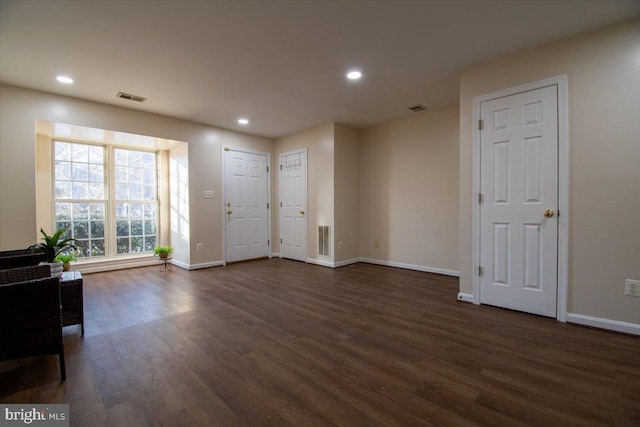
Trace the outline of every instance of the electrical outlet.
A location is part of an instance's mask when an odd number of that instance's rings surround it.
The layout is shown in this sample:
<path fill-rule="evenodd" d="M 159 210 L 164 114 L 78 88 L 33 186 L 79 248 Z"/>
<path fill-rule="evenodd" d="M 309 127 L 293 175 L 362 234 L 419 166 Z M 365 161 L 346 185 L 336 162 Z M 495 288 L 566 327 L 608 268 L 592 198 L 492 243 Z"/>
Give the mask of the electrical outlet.
<path fill-rule="evenodd" d="M 203 243 L 197 243 L 197 251 L 202 251 L 203 249 Z"/>
<path fill-rule="evenodd" d="M 338 243 L 338 248 L 341 249 L 343 248 L 343 243 L 344 242 L 340 241 Z"/>
<path fill-rule="evenodd" d="M 640 280 L 638 280 L 626 279 L 625 284 L 625 295 L 630 296 L 640 297 Z"/>
<path fill-rule="evenodd" d="M 214 192 L 211 190 L 207 190 L 203 191 L 203 198 L 208 199 L 213 199 L 214 197 Z"/>
<path fill-rule="evenodd" d="M 374 247 L 379 248 L 380 246 L 379 240 L 378 242 L 377 239 L 374 243 Z"/>

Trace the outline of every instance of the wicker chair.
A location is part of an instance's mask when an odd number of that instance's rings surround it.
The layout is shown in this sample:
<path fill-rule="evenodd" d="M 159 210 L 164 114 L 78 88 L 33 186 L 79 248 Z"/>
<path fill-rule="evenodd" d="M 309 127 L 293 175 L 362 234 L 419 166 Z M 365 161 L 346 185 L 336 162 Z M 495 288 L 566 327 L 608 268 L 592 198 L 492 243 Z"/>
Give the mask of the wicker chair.
<path fill-rule="evenodd" d="M 26 357 L 46 355 L 59 355 L 59 360 L 61 380 L 66 380 L 66 371 L 64 357 L 60 295 L 60 279 L 48 277 L 38 279 L 0 285 L 0 361 Z"/>
<path fill-rule="evenodd" d="M 0 270 L 0 285 L 4 284 L 20 282 L 44 278 L 51 277 L 50 269 L 50 265 L 37 265 L 33 266 Z"/>
<path fill-rule="evenodd" d="M 40 252 L 33 252 L 28 249 L 21 249 L 23 250 L 0 251 L 0 270 L 16 268 L 37 265 L 41 262 L 46 261 L 46 257 L 44 253 Z"/>

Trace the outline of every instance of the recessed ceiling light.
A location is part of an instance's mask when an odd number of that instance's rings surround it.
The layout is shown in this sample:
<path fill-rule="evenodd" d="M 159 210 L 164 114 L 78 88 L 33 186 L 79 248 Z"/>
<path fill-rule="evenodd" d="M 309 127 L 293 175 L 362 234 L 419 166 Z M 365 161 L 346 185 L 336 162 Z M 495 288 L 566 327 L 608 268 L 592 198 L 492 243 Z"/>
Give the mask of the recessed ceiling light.
<path fill-rule="evenodd" d="M 354 70 L 347 73 L 347 78 L 352 80 L 356 80 L 361 78 L 362 77 L 362 73 L 360 71 Z"/>
<path fill-rule="evenodd" d="M 74 82 L 72 78 L 65 76 L 57 76 L 56 79 L 58 82 L 66 84 L 71 84 Z"/>
<path fill-rule="evenodd" d="M 238 118 L 238 123 L 242 125 L 247 125 L 249 122 L 249 120 L 245 118 L 240 118 L 239 120 Z"/>

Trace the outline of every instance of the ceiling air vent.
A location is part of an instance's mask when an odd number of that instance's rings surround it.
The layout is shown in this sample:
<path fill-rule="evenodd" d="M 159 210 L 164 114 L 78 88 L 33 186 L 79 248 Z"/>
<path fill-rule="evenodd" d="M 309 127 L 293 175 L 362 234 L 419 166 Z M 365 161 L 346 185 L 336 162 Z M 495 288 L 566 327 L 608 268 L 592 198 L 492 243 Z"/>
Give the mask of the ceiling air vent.
<path fill-rule="evenodd" d="M 117 97 L 121 98 L 138 102 L 143 102 L 147 100 L 147 98 L 123 92 L 118 92 Z"/>
<path fill-rule="evenodd" d="M 414 112 L 419 112 L 424 111 L 427 109 L 422 104 L 418 104 L 418 105 L 411 107 L 409 107 L 410 110 Z"/>

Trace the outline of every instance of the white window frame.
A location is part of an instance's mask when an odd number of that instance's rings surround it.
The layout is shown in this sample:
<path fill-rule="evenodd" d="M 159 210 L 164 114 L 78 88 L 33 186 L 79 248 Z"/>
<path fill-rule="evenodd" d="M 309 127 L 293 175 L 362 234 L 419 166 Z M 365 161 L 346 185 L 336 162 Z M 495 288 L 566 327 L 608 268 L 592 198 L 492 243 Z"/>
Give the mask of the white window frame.
<path fill-rule="evenodd" d="M 156 204 L 156 246 L 161 244 L 161 227 L 160 178 L 159 174 L 160 164 L 160 150 L 151 150 L 137 147 L 109 144 L 100 144 L 87 141 L 73 140 L 62 138 L 51 138 L 51 210 L 52 229 L 56 230 L 57 224 L 55 203 L 105 203 L 105 222 L 104 226 L 105 256 L 80 257 L 77 262 L 106 261 L 110 260 L 132 258 L 153 255 L 153 250 L 147 251 L 122 254 L 117 254 L 116 217 L 116 203 L 145 204 Z M 97 200 L 83 199 L 56 199 L 56 161 L 55 150 L 56 142 L 104 147 L 104 167 L 105 173 L 104 192 L 105 198 Z M 154 200 L 115 200 L 115 149 L 153 153 L 155 157 L 155 176 L 156 196 Z"/>

